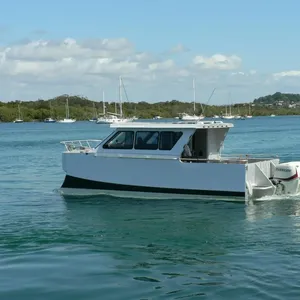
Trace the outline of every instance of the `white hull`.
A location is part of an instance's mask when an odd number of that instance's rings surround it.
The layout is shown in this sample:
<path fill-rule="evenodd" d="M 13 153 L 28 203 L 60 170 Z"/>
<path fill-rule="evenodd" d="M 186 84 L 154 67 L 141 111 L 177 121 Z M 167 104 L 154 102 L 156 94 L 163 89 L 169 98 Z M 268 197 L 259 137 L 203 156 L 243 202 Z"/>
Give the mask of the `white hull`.
<path fill-rule="evenodd" d="M 132 119 L 128 119 L 114 118 L 99 118 L 98 120 L 97 118 L 96 124 L 110 124 L 121 123 L 128 122 L 132 121 Z"/>
<path fill-rule="evenodd" d="M 57 121 L 59 123 L 73 123 L 77 121 L 74 119 L 65 119 Z"/>
<path fill-rule="evenodd" d="M 76 188 L 80 188 L 84 189 L 88 188 L 102 190 L 118 190 L 124 192 L 128 191 L 157 193 L 162 194 L 171 194 L 195 196 L 211 195 L 212 196 L 239 196 L 244 197 L 245 189 L 245 165 L 241 164 L 203 163 L 183 163 L 177 159 L 161 159 L 153 157 L 145 158 L 135 158 L 119 157 L 95 156 L 94 153 L 84 154 L 86 153 L 63 153 L 63 168 L 69 178 L 62 187 Z M 147 176 L 140 172 L 147 169 Z M 110 170 L 110 172 L 99 172 L 99 170 Z M 227 174 L 232 174 L 229 179 Z M 128 174 L 130 169 L 130 177 Z"/>
<path fill-rule="evenodd" d="M 229 119 L 227 120 L 231 119 L 234 119 L 235 117 L 236 116 L 228 115 L 226 116 L 222 116 L 222 119 Z"/>
<path fill-rule="evenodd" d="M 197 121 L 201 120 L 205 118 L 204 116 L 199 116 L 193 115 L 195 116 L 184 115 L 186 116 L 182 116 L 181 120 L 184 121 Z"/>

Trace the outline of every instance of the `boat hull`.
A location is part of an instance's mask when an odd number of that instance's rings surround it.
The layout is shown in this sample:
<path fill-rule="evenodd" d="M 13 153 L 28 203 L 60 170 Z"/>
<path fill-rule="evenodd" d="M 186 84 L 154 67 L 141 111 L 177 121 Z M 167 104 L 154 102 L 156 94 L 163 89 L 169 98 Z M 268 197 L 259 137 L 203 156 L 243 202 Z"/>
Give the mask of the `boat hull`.
<path fill-rule="evenodd" d="M 88 180 L 67 175 L 61 187 L 61 191 L 62 195 L 79 196 L 108 195 L 123 197 L 131 197 L 162 198 L 180 198 L 190 196 L 187 198 L 195 198 L 195 196 L 205 196 L 228 197 L 232 197 L 245 198 L 245 192 L 230 191 L 210 190 L 175 188 L 151 187 L 147 186 L 128 185 Z"/>
<path fill-rule="evenodd" d="M 159 159 L 152 157 L 145 158 L 139 157 L 135 158 L 98 156 L 93 153 L 63 153 L 63 168 L 66 173 L 66 177 L 61 187 L 63 194 L 82 195 L 86 194 L 90 195 L 105 194 L 117 194 L 123 197 L 125 193 L 149 193 L 155 196 L 163 195 L 170 199 L 170 195 L 177 195 L 180 199 L 183 196 L 188 196 L 193 198 L 206 196 L 235 197 L 241 197 L 245 200 L 245 166 L 241 164 L 199 163 L 184 163 L 177 159 Z"/>

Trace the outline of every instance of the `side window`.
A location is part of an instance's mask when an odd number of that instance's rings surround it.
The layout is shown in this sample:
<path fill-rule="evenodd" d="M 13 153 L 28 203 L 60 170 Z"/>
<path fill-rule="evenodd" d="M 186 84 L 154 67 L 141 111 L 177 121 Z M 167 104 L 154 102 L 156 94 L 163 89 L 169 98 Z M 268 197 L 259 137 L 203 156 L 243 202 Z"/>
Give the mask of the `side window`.
<path fill-rule="evenodd" d="M 103 148 L 108 149 L 132 149 L 133 147 L 134 132 L 132 131 L 119 131 L 109 140 L 103 145 Z"/>
<path fill-rule="evenodd" d="M 138 131 L 137 133 L 136 131 L 135 145 L 135 149 L 153 150 L 157 150 L 158 148 L 158 143 L 159 133 L 156 131 Z"/>
<path fill-rule="evenodd" d="M 163 131 L 160 134 L 160 138 L 159 149 L 162 150 L 171 150 L 175 145 L 182 135 L 182 132 Z"/>

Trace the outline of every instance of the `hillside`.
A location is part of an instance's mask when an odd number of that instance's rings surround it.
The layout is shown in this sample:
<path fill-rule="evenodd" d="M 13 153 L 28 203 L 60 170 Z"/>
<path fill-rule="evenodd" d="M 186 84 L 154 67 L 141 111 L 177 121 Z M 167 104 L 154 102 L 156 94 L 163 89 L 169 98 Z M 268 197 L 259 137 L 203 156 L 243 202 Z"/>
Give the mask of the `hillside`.
<path fill-rule="evenodd" d="M 95 104 L 96 110 L 98 114 L 102 113 L 103 103 L 94 101 L 85 97 L 75 96 L 61 95 L 52 99 L 31 101 L 22 101 L 18 100 L 6 103 L 0 101 L 0 121 L 5 122 L 11 122 L 17 117 L 18 111 L 18 103 L 20 103 L 22 118 L 26 121 L 41 121 L 50 116 L 50 101 L 52 108 L 52 118 L 60 119 L 65 117 L 65 108 L 66 98 L 69 97 L 70 117 L 80 120 L 87 120 L 93 117 L 93 101 Z M 140 118 L 152 118 L 157 115 L 167 118 L 172 118 L 178 116 L 178 114 L 184 112 L 193 114 L 193 104 L 190 102 L 183 102 L 176 100 L 154 103 L 140 102 L 136 103 L 130 102 L 123 103 L 123 111 L 125 115 L 129 117 L 136 116 Z M 272 113 L 279 115 L 283 115 L 300 114 L 300 95 L 275 93 L 275 94 L 262 97 L 255 99 L 251 105 L 251 115 L 258 116 L 269 115 Z M 204 110 L 204 114 L 208 117 L 225 113 L 225 106 L 207 105 L 203 104 Z M 232 104 L 232 114 L 248 114 L 249 103 Z M 106 105 L 106 111 L 111 112 L 115 112 L 115 105 L 119 103 L 112 102 Z M 201 105 L 197 102 L 196 107 L 197 114 L 201 114 Z"/>
<path fill-rule="evenodd" d="M 295 108 L 300 107 L 300 94 L 296 94 L 284 93 L 277 92 L 276 94 L 264 96 L 256 99 L 252 102 L 257 106 L 269 106 L 269 107 L 273 106 L 278 107 Z"/>

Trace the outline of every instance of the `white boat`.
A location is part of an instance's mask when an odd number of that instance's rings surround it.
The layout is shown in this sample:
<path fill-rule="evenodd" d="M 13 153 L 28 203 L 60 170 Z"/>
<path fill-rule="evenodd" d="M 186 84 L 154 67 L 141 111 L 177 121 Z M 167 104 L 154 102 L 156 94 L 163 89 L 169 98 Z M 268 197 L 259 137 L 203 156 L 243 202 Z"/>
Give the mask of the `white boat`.
<path fill-rule="evenodd" d="M 69 111 L 68 96 L 66 99 L 66 118 L 56 121 L 59 123 L 72 123 L 76 122 L 76 119 L 71 119 L 69 116 Z"/>
<path fill-rule="evenodd" d="M 55 123 L 56 121 L 56 120 L 51 118 L 51 117 L 44 119 L 44 123 Z"/>
<path fill-rule="evenodd" d="M 50 117 L 44 119 L 44 123 L 55 123 L 56 121 L 56 120 L 52 118 L 52 113 L 53 115 L 52 109 L 51 100 L 49 101 L 50 111 Z"/>
<path fill-rule="evenodd" d="M 230 115 L 226 115 L 222 116 L 222 119 L 228 119 L 226 120 L 233 119 L 235 118 L 235 116 L 228 114 Z"/>
<path fill-rule="evenodd" d="M 97 120 L 97 110 L 95 106 L 95 104 L 93 101 L 93 118 L 88 120 L 90 121 L 88 122 L 96 122 Z"/>
<path fill-rule="evenodd" d="M 108 115 L 103 117 L 99 117 L 96 122 L 98 124 L 107 124 L 122 123 L 131 121 L 131 119 L 125 118 L 120 118 L 115 115 L 111 113 L 108 113 Z"/>
<path fill-rule="evenodd" d="M 194 114 L 195 115 L 189 115 L 185 113 L 182 113 L 180 119 L 183 121 L 197 121 L 201 120 L 205 118 L 206 117 L 202 115 L 198 116 Z"/>
<path fill-rule="evenodd" d="M 15 123 L 23 123 L 24 122 L 21 116 L 20 104 L 18 102 L 18 118 L 13 121 Z"/>
<path fill-rule="evenodd" d="M 195 83 L 195 79 L 193 79 L 193 113 L 194 111 L 193 115 L 190 115 L 186 113 L 182 113 L 178 114 L 180 115 L 179 119 L 181 119 L 183 121 L 197 121 L 201 120 L 205 118 L 206 117 L 202 114 L 198 116 L 197 114 L 196 116 L 196 92 Z M 202 112 L 203 112 L 203 108 L 202 103 L 200 103 Z"/>
<path fill-rule="evenodd" d="M 96 124 L 111 124 L 118 123 L 129 122 L 133 120 L 133 118 L 126 118 L 123 116 L 122 101 L 122 92 L 121 90 L 123 85 L 123 89 L 124 88 L 121 76 L 119 78 L 119 105 L 120 113 L 117 113 L 117 104 L 115 107 L 115 113 L 107 112 L 106 114 L 105 95 L 103 90 L 103 110 L 102 117 L 97 118 Z"/>
<path fill-rule="evenodd" d="M 249 105 L 249 114 L 245 116 L 247 117 L 245 118 L 249 118 L 247 119 L 252 118 L 251 111 L 250 102 Z"/>
<path fill-rule="evenodd" d="M 225 115 L 222 115 L 221 118 L 224 119 L 228 120 L 236 118 L 234 117 L 236 116 L 232 115 L 231 108 L 231 101 L 230 99 L 231 95 L 229 92 L 229 113 L 228 115 L 227 108 L 227 104 L 225 107 L 225 111 L 226 109 Z"/>
<path fill-rule="evenodd" d="M 66 141 L 60 142 L 66 146 L 62 156 L 62 167 L 66 175 L 60 190 L 63 195 L 86 196 L 106 194 L 114 196 L 129 197 L 172 198 L 203 198 L 204 195 L 214 197 L 232 197 L 236 200 L 256 199 L 265 196 L 272 196 L 276 194 L 297 194 L 300 190 L 299 178 L 300 170 L 300 162 L 280 163 L 279 157 L 253 155 L 236 156 L 232 155 L 226 156 L 220 154 L 226 135 L 233 124 L 220 121 L 200 121 L 198 122 L 136 122 L 112 124 L 113 132 L 102 140 L 82 141 Z"/>

